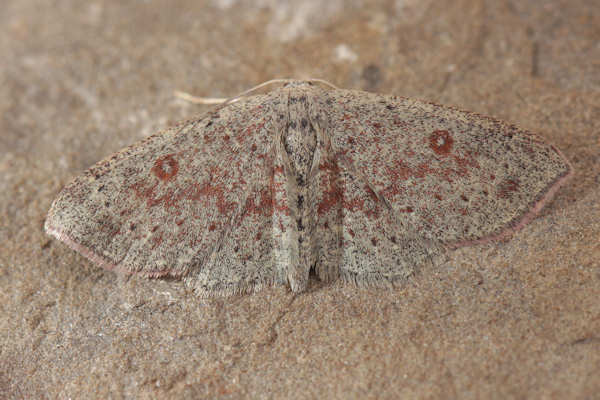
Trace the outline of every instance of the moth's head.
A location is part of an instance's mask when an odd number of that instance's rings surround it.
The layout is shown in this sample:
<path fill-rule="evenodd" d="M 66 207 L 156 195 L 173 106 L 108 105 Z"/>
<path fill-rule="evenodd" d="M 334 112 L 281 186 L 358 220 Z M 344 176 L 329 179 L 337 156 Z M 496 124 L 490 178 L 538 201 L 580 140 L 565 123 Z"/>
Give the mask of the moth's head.
<path fill-rule="evenodd" d="M 285 88 L 299 88 L 309 86 L 313 86 L 313 82 L 312 81 L 304 80 L 291 80 L 283 84 L 284 89 Z"/>

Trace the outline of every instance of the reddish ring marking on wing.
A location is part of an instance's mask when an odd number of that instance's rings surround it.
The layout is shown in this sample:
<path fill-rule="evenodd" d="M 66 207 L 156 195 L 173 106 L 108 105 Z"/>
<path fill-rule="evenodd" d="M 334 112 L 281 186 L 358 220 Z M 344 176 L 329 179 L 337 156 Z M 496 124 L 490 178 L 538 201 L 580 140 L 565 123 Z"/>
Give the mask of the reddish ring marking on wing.
<path fill-rule="evenodd" d="M 454 140 L 450 134 L 447 130 L 436 130 L 430 135 L 429 139 L 430 143 L 430 147 L 436 154 L 441 155 L 447 155 L 452 148 Z"/>
<path fill-rule="evenodd" d="M 168 181 L 174 177 L 177 173 L 180 167 L 174 157 L 174 154 L 169 154 L 164 156 L 157 159 L 154 165 L 151 170 L 153 174 L 163 181 Z"/>

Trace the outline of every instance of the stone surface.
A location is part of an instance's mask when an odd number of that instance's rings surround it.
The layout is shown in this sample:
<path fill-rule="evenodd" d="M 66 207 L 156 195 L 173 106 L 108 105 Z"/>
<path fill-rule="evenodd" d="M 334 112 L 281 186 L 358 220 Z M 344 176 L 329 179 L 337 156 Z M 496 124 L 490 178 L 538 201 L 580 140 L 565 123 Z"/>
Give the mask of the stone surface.
<path fill-rule="evenodd" d="M 286 397 L 305 398 L 395 398 L 399 395 L 434 398 L 589 398 L 600 391 L 600 302 L 600 93 L 599 57 L 600 8 L 595 1 L 506 2 L 465 0 L 444 4 L 432 0 L 328 2 L 306 1 L 299 4 L 264 0 L 252 7 L 236 1 L 45 2 L 6 0 L 0 13 L 0 273 L 0 398 L 79 398 L 83 397 L 194 398 Z M 423 269 L 400 288 L 391 290 L 357 289 L 352 285 L 328 285 L 311 278 L 307 292 L 296 296 L 283 287 L 267 289 L 255 295 L 202 301 L 179 281 L 126 277 L 102 270 L 43 233 L 43 223 L 51 202 L 68 181 L 105 156 L 165 127 L 209 110 L 174 98 L 173 89 L 205 96 L 230 96 L 273 77 L 324 78 L 341 87 L 414 97 L 498 117 L 538 134 L 561 149 L 576 170 L 574 178 L 530 225 L 506 242 L 459 249 L 448 253 L 442 266 Z"/>

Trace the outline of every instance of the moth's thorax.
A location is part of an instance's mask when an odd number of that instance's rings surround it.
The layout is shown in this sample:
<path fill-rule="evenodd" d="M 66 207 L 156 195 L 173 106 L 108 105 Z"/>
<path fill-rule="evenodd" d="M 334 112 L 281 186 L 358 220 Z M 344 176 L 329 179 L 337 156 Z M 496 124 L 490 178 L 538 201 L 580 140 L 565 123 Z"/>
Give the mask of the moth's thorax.
<path fill-rule="evenodd" d="M 283 113 L 285 123 L 281 125 L 282 132 L 280 132 L 283 147 L 289 158 L 291 166 L 299 186 L 304 186 L 311 170 L 316 152 L 317 146 L 317 132 L 310 114 L 312 99 L 312 94 L 310 90 L 305 90 L 299 87 L 292 87 L 290 88 L 284 88 L 281 93 L 281 108 L 280 112 Z M 311 89 L 307 85 L 306 89 Z"/>

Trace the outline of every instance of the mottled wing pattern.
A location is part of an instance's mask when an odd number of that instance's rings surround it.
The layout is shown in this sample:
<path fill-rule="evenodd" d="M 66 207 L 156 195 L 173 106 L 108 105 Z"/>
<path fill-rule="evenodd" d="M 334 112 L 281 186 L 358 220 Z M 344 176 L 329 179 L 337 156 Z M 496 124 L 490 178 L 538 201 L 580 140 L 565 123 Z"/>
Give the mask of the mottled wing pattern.
<path fill-rule="evenodd" d="M 416 100 L 354 91 L 338 90 L 329 93 L 336 106 L 330 108 L 332 121 L 332 146 L 339 160 L 362 175 L 359 185 L 365 186 L 393 210 L 396 217 L 403 226 L 410 227 L 416 236 L 453 247 L 501 238 L 526 224 L 571 174 L 570 164 L 557 149 L 525 131 L 490 118 Z"/>
<path fill-rule="evenodd" d="M 325 282 L 341 277 L 361 285 L 385 285 L 407 276 L 446 247 L 456 247 L 502 238 L 526 224 L 572 174 L 570 164 L 557 149 L 523 130 L 480 115 L 410 99 L 354 91 L 321 89 L 308 82 L 294 81 L 266 95 L 247 97 L 222 107 L 199 120 L 189 122 L 149 138 L 95 165 L 63 190 L 51 207 L 45 229 L 103 267 L 152 276 L 182 276 L 200 295 L 240 293 L 276 282 L 289 283 L 293 291 L 305 290 L 311 267 Z"/>
<path fill-rule="evenodd" d="M 315 242 L 318 256 L 315 268 L 317 275 L 326 282 L 340 276 L 345 280 L 364 286 L 382 286 L 407 277 L 418 267 L 431 260 L 440 251 L 437 244 L 418 235 L 415 229 L 405 220 L 398 217 L 396 212 L 385 199 L 378 194 L 375 188 L 370 185 L 368 175 L 360 166 L 355 165 L 340 152 L 335 150 L 335 143 L 332 143 L 332 132 L 344 131 L 348 132 L 352 130 L 352 126 L 345 127 L 345 121 L 340 121 L 332 110 L 337 91 L 330 97 L 331 93 L 315 89 L 316 95 L 313 100 L 316 104 L 313 119 L 320 122 L 313 125 L 323 127 L 322 144 L 323 153 L 315 178 L 317 187 L 315 188 L 317 221 Z"/>
<path fill-rule="evenodd" d="M 409 223 L 398 216 L 396 212 L 369 184 L 361 173 L 342 161 L 341 179 L 343 183 L 342 204 L 342 259 L 339 267 L 342 278 L 360 285 L 371 286 L 380 286 L 408 277 L 419 267 L 432 260 L 440 252 L 437 243 L 416 235 L 414 227 Z"/>
<path fill-rule="evenodd" d="M 315 176 L 311 183 L 312 197 L 310 206 L 315 214 L 313 249 L 316 256 L 315 272 L 320 279 L 326 282 L 333 281 L 340 275 L 340 266 L 343 261 L 342 257 L 344 248 L 343 235 L 343 217 L 342 202 L 344 190 L 344 183 L 341 170 L 334 158 L 327 140 L 324 144 L 323 156 L 320 160 Z"/>
<path fill-rule="evenodd" d="M 199 120 L 188 122 L 149 138 L 97 164 L 66 187 L 52 205 L 46 224 L 47 231 L 106 268 L 153 276 L 187 276 L 186 280 L 202 294 L 246 291 L 273 281 L 272 236 L 263 233 L 270 230 L 272 207 L 270 184 L 272 165 L 271 101 L 269 95 L 245 98 L 211 113 Z"/>

